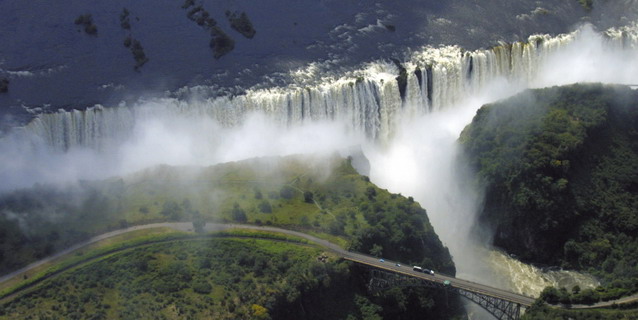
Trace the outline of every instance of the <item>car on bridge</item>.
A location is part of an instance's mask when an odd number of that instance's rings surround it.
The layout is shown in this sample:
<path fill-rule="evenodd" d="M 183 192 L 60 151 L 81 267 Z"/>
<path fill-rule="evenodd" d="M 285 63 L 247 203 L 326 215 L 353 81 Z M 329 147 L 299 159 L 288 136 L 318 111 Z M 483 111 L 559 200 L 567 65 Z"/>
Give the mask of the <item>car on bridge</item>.
<path fill-rule="evenodd" d="M 413 271 L 421 272 L 427 274 L 434 275 L 434 271 L 430 269 L 424 268 L 417 266 L 413 266 Z"/>

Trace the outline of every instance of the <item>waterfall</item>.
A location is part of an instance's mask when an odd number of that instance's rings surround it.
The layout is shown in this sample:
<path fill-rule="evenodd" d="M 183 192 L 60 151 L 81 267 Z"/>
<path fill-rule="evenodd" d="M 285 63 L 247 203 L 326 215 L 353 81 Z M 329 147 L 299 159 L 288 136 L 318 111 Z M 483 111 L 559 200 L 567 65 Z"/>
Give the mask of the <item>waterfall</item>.
<path fill-rule="evenodd" d="M 74 110 L 40 115 L 27 125 L 26 131 L 59 150 L 67 150 L 77 146 L 98 149 L 118 142 L 127 137 L 137 120 L 149 115 L 176 115 L 198 117 L 210 117 L 223 126 L 231 127 L 240 124 L 250 112 L 262 112 L 285 126 L 320 120 L 346 120 L 352 129 L 363 133 L 372 140 L 387 141 L 392 137 L 400 117 L 413 117 L 440 110 L 480 91 L 489 82 L 499 77 L 525 85 L 531 83 L 538 73 L 538 68 L 549 56 L 566 48 L 582 33 L 582 28 L 574 32 L 553 37 L 546 35 L 531 35 L 526 42 L 502 43 L 489 49 L 466 51 L 456 46 L 426 47 L 413 53 L 403 63 L 406 73 L 404 98 L 400 96 L 399 80 L 399 70 L 395 64 L 385 61 L 376 61 L 356 70 L 303 85 L 292 83 L 286 87 L 249 90 L 243 95 L 231 97 L 219 97 L 189 101 L 170 98 L 160 98 L 149 101 L 141 101 L 132 106 L 123 105 L 112 107 L 95 106 L 82 111 Z M 603 34 L 610 47 L 623 48 L 636 48 L 638 41 L 638 28 L 634 27 L 607 30 Z"/>
<path fill-rule="evenodd" d="M 414 197 L 428 212 L 428 216 L 444 244 L 450 248 L 461 277 L 480 282 L 508 276 L 502 273 L 492 276 L 468 235 L 481 197 L 453 166 L 457 152 L 455 141 L 481 105 L 514 94 L 515 90 L 493 93 L 494 83 L 502 80 L 520 87 L 556 85 L 564 81 L 635 81 L 638 68 L 638 26 L 598 32 L 596 42 L 615 53 L 627 52 L 626 56 L 616 56 L 587 71 L 589 77 L 569 76 L 574 70 L 589 67 L 570 60 L 583 46 L 572 46 L 592 31 L 584 28 L 569 34 L 555 36 L 532 35 L 525 42 L 501 43 L 489 49 L 467 51 L 455 46 L 425 47 L 410 54 L 399 65 L 389 61 L 370 62 L 346 73 L 295 81 L 285 87 L 246 90 L 245 94 L 232 97 L 198 98 L 188 95 L 191 99 L 163 98 L 141 100 L 134 104 L 41 114 L 25 127 L 0 139 L 0 181 L 0 190 L 30 186 L 36 183 L 100 178 L 128 173 L 161 163 L 176 165 L 207 165 L 259 156 L 317 152 L 321 145 L 326 152 L 360 143 L 371 164 L 370 178 L 379 186 Z M 624 62 L 622 66 L 610 67 L 611 60 Z M 347 137 L 353 132 L 366 137 Z M 55 151 L 38 149 L 43 145 Z M 546 73 L 548 79 L 538 79 Z"/>

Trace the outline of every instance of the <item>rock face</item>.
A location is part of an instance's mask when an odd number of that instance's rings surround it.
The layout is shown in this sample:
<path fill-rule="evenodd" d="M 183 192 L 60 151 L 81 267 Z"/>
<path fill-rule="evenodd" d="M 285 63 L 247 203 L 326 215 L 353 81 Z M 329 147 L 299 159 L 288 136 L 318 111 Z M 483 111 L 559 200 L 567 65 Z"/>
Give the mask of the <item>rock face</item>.
<path fill-rule="evenodd" d="M 638 91 L 626 87 L 594 85 L 574 85 L 528 91 L 509 99 L 482 107 L 462 135 L 461 140 L 472 165 L 478 170 L 480 183 L 485 187 L 486 196 L 481 214 L 481 224 L 493 230 L 494 244 L 531 261 L 588 270 L 600 276 L 627 284 L 635 280 L 636 253 L 638 220 L 636 211 L 638 183 Z"/>

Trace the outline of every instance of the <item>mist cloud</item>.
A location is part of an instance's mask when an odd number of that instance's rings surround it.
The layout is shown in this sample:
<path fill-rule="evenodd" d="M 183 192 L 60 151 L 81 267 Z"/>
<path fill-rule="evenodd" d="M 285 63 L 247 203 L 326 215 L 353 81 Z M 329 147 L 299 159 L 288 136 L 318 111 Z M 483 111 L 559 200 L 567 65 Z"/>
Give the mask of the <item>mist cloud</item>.
<path fill-rule="evenodd" d="M 471 173 L 466 172 L 457 166 L 459 151 L 456 142 L 462 129 L 468 124 L 481 105 L 516 94 L 526 87 L 541 87 L 582 82 L 598 82 L 638 84 L 638 54 L 636 47 L 624 49 L 617 45 L 613 45 L 589 26 L 584 26 L 574 41 L 559 48 L 545 60 L 529 83 L 521 79 L 495 79 L 477 94 L 431 114 L 403 118 L 387 143 L 381 144 L 368 140 L 341 121 L 308 122 L 292 126 L 259 113 L 250 114 L 238 127 L 226 128 L 206 116 L 171 114 L 150 115 L 136 122 L 131 135 L 122 142 L 101 151 L 84 148 L 73 148 L 65 152 L 54 150 L 41 141 L 34 141 L 18 134 L 6 136 L 0 140 L 0 191 L 30 186 L 36 183 L 70 183 L 79 179 L 96 179 L 126 174 L 159 164 L 204 166 L 256 157 L 309 153 L 329 153 L 361 144 L 371 163 L 371 180 L 392 192 L 412 196 L 426 208 L 431 221 L 442 240 L 450 248 L 461 276 L 472 279 L 483 279 L 488 270 L 481 269 L 480 254 L 470 233 L 481 199 L 481 190 L 474 189 Z"/>
<path fill-rule="evenodd" d="M 109 147 L 105 150 L 99 151 L 87 148 L 73 148 L 65 152 L 46 146 L 44 142 L 30 140 L 18 134 L 0 139 L 0 160 L 3 164 L 0 174 L 0 192 L 18 188 L 28 187 L 36 183 L 51 183 L 56 184 L 71 183 L 80 179 L 97 179 L 127 174 L 149 167 L 162 164 L 182 166 L 186 165 L 205 166 L 257 157 L 315 153 L 322 154 L 336 152 L 365 142 L 363 136 L 351 130 L 344 124 L 338 121 L 326 122 L 310 122 L 290 127 L 259 113 L 255 113 L 248 116 L 242 125 L 232 128 L 223 127 L 210 118 L 187 115 L 160 115 L 138 120 L 134 127 L 132 135 L 119 145 Z"/>

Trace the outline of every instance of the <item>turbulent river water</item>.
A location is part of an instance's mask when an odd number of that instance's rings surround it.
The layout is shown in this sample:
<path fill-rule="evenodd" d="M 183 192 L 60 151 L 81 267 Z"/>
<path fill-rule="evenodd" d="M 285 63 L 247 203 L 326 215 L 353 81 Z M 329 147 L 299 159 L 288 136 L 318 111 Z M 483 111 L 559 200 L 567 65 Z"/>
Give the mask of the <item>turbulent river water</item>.
<path fill-rule="evenodd" d="M 457 138 L 481 105 L 507 97 L 528 87 L 541 87 L 579 82 L 638 83 L 638 30 L 635 26 L 598 32 L 585 25 L 572 33 L 557 36 L 535 35 L 523 42 L 505 43 L 489 49 L 470 51 L 454 46 L 434 48 L 426 46 L 401 62 L 375 61 L 338 76 L 324 76 L 311 65 L 290 73 L 295 80 L 286 87 L 249 90 L 242 96 L 203 98 L 196 93 L 207 88 L 189 88 L 177 95 L 185 98 L 157 98 L 111 106 L 97 106 L 81 111 L 63 111 L 37 116 L 32 122 L 0 139 L 0 178 L 2 191 L 35 183 L 57 183 L 125 174 L 156 164 L 185 165 L 207 165 L 259 156 L 332 152 L 347 149 L 354 145 L 361 146 L 371 165 L 370 177 L 375 183 L 396 193 L 413 196 L 425 208 L 436 231 L 453 256 L 460 277 L 499 286 L 536 297 L 546 285 L 593 287 L 599 284 L 589 276 L 569 271 L 544 271 L 522 263 L 484 245 L 490 238 L 474 238 L 471 231 L 482 193 L 471 185 L 471 173 L 459 166 Z"/>

